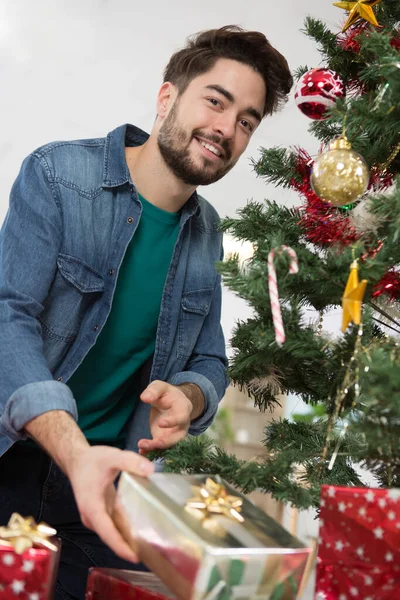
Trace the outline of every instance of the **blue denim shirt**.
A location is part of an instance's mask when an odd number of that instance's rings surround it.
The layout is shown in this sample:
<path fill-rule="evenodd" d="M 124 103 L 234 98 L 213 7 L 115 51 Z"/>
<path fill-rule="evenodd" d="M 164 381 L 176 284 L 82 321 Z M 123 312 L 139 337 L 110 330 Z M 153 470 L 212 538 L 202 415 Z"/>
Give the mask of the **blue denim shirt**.
<path fill-rule="evenodd" d="M 49 410 L 64 409 L 77 420 L 76 403 L 66 383 L 95 342 L 109 314 L 119 269 L 126 249 L 139 223 L 142 207 L 125 161 L 125 146 L 138 146 L 145 142 L 148 135 L 136 127 L 124 125 L 111 132 L 106 138 L 51 143 L 38 149 L 25 159 L 11 192 L 9 209 L 0 234 L 0 456 L 16 441 L 25 438 L 23 427 L 31 419 Z M 218 230 L 218 214 L 208 202 L 195 193 L 186 203 L 181 211 L 180 228 L 164 288 L 157 330 L 155 352 L 143 386 L 158 378 L 174 385 L 192 381 L 203 390 L 206 406 L 204 413 L 191 424 L 190 433 L 196 435 L 204 431 L 211 423 L 227 385 L 225 346 L 220 322 L 221 284 L 214 265 L 222 256 L 222 235 Z M 128 429 L 127 447 L 135 451 L 139 438 L 149 437 L 149 405 L 137 402 Z"/>

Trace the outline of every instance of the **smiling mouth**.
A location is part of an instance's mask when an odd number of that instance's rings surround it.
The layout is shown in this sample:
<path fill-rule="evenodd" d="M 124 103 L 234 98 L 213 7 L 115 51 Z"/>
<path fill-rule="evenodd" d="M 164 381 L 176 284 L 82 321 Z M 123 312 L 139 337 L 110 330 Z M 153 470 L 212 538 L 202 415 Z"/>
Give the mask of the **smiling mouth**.
<path fill-rule="evenodd" d="M 201 139 L 195 137 L 194 139 L 197 141 L 206 155 L 215 159 L 221 159 L 224 157 L 222 151 L 211 143 Z"/>

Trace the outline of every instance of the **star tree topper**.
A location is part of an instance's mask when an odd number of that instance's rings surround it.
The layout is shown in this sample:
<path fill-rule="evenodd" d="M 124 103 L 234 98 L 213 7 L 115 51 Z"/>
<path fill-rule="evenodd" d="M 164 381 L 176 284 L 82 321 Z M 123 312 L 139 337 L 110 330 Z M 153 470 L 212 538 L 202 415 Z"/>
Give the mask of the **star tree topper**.
<path fill-rule="evenodd" d="M 345 332 L 350 322 L 352 322 L 358 326 L 361 322 L 361 311 L 362 301 L 367 283 L 367 280 L 363 280 L 359 283 L 358 270 L 358 263 L 355 259 L 350 266 L 350 271 L 342 301 L 343 314 L 342 321 L 342 331 Z"/>
<path fill-rule="evenodd" d="M 349 16 L 343 27 L 342 32 L 344 32 L 360 19 L 364 19 L 377 27 L 381 27 L 377 20 L 372 8 L 383 0 L 356 0 L 354 1 L 349 1 L 335 2 L 334 5 L 345 10 L 349 11 Z"/>

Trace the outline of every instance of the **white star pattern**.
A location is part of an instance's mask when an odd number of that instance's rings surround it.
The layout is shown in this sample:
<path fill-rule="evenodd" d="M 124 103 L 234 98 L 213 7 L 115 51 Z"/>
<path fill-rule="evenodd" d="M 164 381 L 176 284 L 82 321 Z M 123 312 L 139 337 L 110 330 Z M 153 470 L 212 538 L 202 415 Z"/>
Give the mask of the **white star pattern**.
<path fill-rule="evenodd" d="M 357 596 L 359 593 L 357 588 L 353 587 L 351 587 L 350 590 L 350 594 L 353 596 Z"/>
<path fill-rule="evenodd" d="M 363 600 L 373 600 L 373 598 L 369 596 L 370 597 L 367 597 Z"/>
<path fill-rule="evenodd" d="M 372 585 L 373 581 L 373 580 L 370 576 L 366 575 L 365 578 L 365 582 L 364 580 L 365 585 L 370 586 L 368 585 Z"/>
<path fill-rule="evenodd" d="M 327 597 L 325 593 L 323 592 L 318 592 L 315 598 L 315 600 L 326 600 Z"/>
<path fill-rule="evenodd" d="M 321 507 L 324 507 L 326 504 L 325 500 L 322 498 L 321 497 L 320 503 Z"/>
<path fill-rule="evenodd" d="M 29 600 L 40 600 L 40 596 L 39 593 L 33 593 L 29 594 Z"/>
<path fill-rule="evenodd" d="M 343 542 L 339 540 L 335 544 L 335 549 L 339 551 L 342 551 L 344 547 L 344 546 Z"/>
<path fill-rule="evenodd" d="M 15 560 L 14 556 L 12 554 L 8 554 L 8 553 L 3 556 L 3 564 L 7 566 L 10 566 L 14 564 Z"/>
<path fill-rule="evenodd" d="M 393 561 L 393 554 L 391 552 L 387 552 L 385 556 L 385 560 L 386 562 L 390 562 Z"/>
<path fill-rule="evenodd" d="M 356 553 L 360 558 L 363 558 L 364 556 L 364 548 L 360 546 L 360 547 L 357 548 Z"/>
<path fill-rule="evenodd" d="M 381 572 L 380 568 L 379 567 L 375 567 L 373 571 L 374 574 L 380 574 Z"/>
<path fill-rule="evenodd" d="M 340 594 L 339 599 L 337 600 L 347 600 L 347 596 L 344 594 Z"/>
<path fill-rule="evenodd" d="M 390 489 L 389 491 L 388 489 L 387 496 L 388 498 L 394 501 L 396 501 L 400 499 L 400 489 Z"/>
<path fill-rule="evenodd" d="M 361 507 L 358 512 L 359 512 L 360 516 L 365 517 L 366 515 L 366 509 L 365 507 Z"/>
<path fill-rule="evenodd" d="M 14 580 L 11 585 L 11 587 L 15 595 L 17 595 L 23 591 L 24 591 L 25 583 L 24 581 Z"/>
<path fill-rule="evenodd" d="M 328 489 L 328 493 L 329 497 L 334 497 L 335 495 L 335 488 L 333 487 L 329 487 Z"/>
<path fill-rule="evenodd" d="M 394 520 L 396 517 L 396 513 L 393 511 L 389 511 L 387 515 L 389 520 Z"/>
<path fill-rule="evenodd" d="M 378 539 L 383 539 L 384 530 L 380 527 L 378 527 L 374 529 L 373 532 L 377 540 Z"/>
<path fill-rule="evenodd" d="M 370 492 L 369 490 L 365 496 L 365 499 L 369 502 L 373 502 L 375 498 L 375 497 L 374 493 L 370 490 Z"/>
<path fill-rule="evenodd" d="M 28 560 L 24 560 L 23 563 L 22 571 L 28 573 L 33 571 L 34 567 L 34 561 Z"/>
<path fill-rule="evenodd" d="M 386 504 L 386 500 L 382 498 L 380 499 L 379 499 L 378 503 L 381 508 L 385 508 Z"/>
<path fill-rule="evenodd" d="M 344 512 L 346 509 L 346 504 L 344 502 L 340 502 L 338 506 L 338 510 L 341 512 Z"/>

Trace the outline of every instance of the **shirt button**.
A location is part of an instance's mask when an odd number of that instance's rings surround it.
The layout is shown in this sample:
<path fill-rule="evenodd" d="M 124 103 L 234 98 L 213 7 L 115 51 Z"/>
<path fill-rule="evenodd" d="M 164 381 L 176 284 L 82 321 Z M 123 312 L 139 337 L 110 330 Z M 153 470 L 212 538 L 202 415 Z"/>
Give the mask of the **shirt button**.
<path fill-rule="evenodd" d="M 93 329 L 93 331 L 97 331 L 99 329 L 99 325 L 95 325 Z"/>
<path fill-rule="evenodd" d="M 130 217 L 127 218 L 127 222 L 128 224 L 132 224 L 134 220 L 134 218 L 130 216 Z"/>
<path fill-rule="evenodd" d="M 60 376 L 57 380 L 58 382 L 62 382 L 63 380 L 62 376 L 61 378 Z"/>
<path fill-rule="evenodd" d="M 114 275 L 114 271 L 115 273 L 114 269 L 110 269 L 108 272 L 108 273 L 110 276 Z"/>

